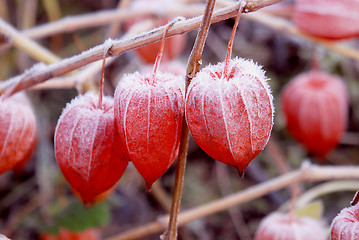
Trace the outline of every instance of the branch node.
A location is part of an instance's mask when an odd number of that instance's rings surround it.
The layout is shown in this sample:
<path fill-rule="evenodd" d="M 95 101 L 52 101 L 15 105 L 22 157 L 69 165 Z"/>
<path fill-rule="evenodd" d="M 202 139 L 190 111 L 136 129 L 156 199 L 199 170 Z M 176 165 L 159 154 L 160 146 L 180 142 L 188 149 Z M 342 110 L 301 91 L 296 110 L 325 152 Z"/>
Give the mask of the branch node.
<path fill-rule="evenodd" d="M 112 39 L 111 38 L 107 38 L 109 39 L 105 40 L 104 45 L 103 43 L 104 52 L 103 56 L 112 56 L 116 55 L 113 51 L 112 53 L 112 49 L 111 51 L 113 44 L 114 44 Z"/>

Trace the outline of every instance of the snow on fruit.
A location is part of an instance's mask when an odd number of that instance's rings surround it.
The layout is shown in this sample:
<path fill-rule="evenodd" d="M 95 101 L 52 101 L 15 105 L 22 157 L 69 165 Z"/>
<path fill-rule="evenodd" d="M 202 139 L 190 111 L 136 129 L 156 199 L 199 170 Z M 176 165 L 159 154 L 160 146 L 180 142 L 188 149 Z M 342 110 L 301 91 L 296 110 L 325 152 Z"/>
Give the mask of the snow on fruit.
<path fill-rule="evenodd" d="M 138 72 L 126 75 L 120 81 L 115 91 L 115 118 L 119 131 L 121 139 L 125 143 L 128 154 L 135 167 L 146 181 L 148 190 L 152 185 L 171 165 L 178 155 L 183 116 L 184 112 L 184 91 L 185 85 L 183 77 L 169 73 L 158 71 L 159 64 L 161 59 L 164 47 L 164 38 L 168 30 L 167 26 L 156 61 L 153 71 L 146 74 L 142 74 Z"/>
<path fill-rule="evenodd" d="M 282 108 L 286 119 L 287 129 L 297 141 L 303 144 L 309 152 L 322 159 L 333 149 L 338 145 L 340 139 L 346 128 L 348 105 L 348 100 L 347 91 L 343 80 L 338 77 L 319 71 L 311 71 L 299 75 L 290 81 L 284 88 L 281 95 Z"/>
<path fill-rule="evenodd" d="M 178 154 L 183 114 L 184 112 L 184 81 L 182 77 L 167 73 L 158 72 L 155 79 L 152 83 L 152 74 L 142 75 L 137 72 L 136 73 L 125 75 L 117 87 L 115 93 L 115 117 L 122 140 L 125 142 L 129 157 L 139 172 L 145 180 L 149 189 L 153 182 L 159 178 L 170 166 L 176 158 Z"/>
<path fill-rule="evenodd" d="M 189 86 L 186 98 L 186 118 L 189 128 L 194 139 L 197 143 L 209 156 L 226 164 L 236 167 L 241 175 L 248 165 L 261 151 L 265 146 L 270 136 L 273 123 L 273 114 L 274 110 L 272 100 L 272 95 L 269 88 L 265 74 L 261 67 L 252 61 L 240 58 L 231 59 L 231 52 L 235 30 L 239 19 L 238 15 L 228 47 L 226 62 L 221 62 L 216 65 L 210 65 L 202 69 L 192 80 Z"/>
<path fill-rule="evenodd" d="M 310 240 L 327 240 L 326 231 L 323 225 L 318 221 L 312 218 L 306 217 L 290 216 L 290 214 L 287 214 L 275 212 L 265 217 L 261 222 L 256 232 L 254 240 L 297 240 L 301 239 Z"/>
<path fill-rule="evenodd" d="M 100 108 L 98 101 L 98 96 L 90 92 L 79 96 L 72 100 L 63 111 L 58 121 L 55 132 L 55 148 L 56 158 L 63 174 L 73 189 L 79 193 L 84 203 L 88 204 L 95 200 L 96 196 L 104 192 L 113 186 L 119 179 L 122 175 L 128 163 L 128 159 L 122 142 L 121 142 L 117 132 L 114 117 L 113 99 L 110 97 L 104 97 Z"/>
<path fill-rule="evenodd" d="M 333 219 L 331 226 L 331 240 L 344 240 L 359 239 L 359 204 L 346 208 L 342 209 L 340 213 Z"/>

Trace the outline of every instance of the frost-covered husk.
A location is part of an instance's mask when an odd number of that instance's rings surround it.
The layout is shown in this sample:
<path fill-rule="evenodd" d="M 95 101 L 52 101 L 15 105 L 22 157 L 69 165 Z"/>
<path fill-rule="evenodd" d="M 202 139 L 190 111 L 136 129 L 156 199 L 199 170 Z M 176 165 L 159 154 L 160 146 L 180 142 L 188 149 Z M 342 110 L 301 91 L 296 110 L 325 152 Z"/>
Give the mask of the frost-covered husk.
<path fill-rule="evenodd" d="M 130 158 L 136 168 L 146 181 L 148 189 L 150 188 L 153 182 L 159 178 L 169 167 L 177 157 L 179 145 L 182 122 L 182 118 L 184 113 L 184 78 L 180 76 L 176 76 L 172 74 L 158 71 L 154 82 L 151 73 L 143 75 L 137 72 L 131 74 L 125 75 L 118 85 L 115 92 L 115 119 L 122 139 L 126 146 Z"/>
<path fill-rule="evenodd" d="M 247 79 L 241 77 L 248 75 L 255 77 L 261 82 L 268 93 L 270 100 L 271 107 L 273 110 L 273 116 L 274 118 L 274 113 L 273 96 L 270 88 L 268 82 L 270 79 L 265 76 L 265 72 L 262 66 L 258 64 L 251 59 L 247 59 L 236 57 L 230 60 L 229 69 L 237 68 L 239 70 L 234 72 L 234 76 L 228 80 L 224 79 L 223 76 L 219 77 L 217 76 L 213 79 L 213 72 L 223 72 L 224 67 L 225 63 L 223 62 L 219 62 L 215 65 L 210 64 L 204 68 L 199 72 L 197 74 L 192 80 L 190 85 L 188 89 L 190 89 L 194 84 L 198 83 L 202 85 L 207 86 L 209 81 L 213 80 L 213 82 L 219 81 L 217 82 L 227 83 L 225 82 L 233 83 L 241 87 L 243 83 L 246 83 Z M 186 94 L 188 95 L 189 90 Z"/>
<path fill-rule="evenodd" d="M 4 98 L 4 99 L 0 97 L 0 167 L 0 173 L 7 171 L 20 164 L 19 168 L 23 167 L 31 156 L 37 141 L 37 123 L 35 114 L 29 101 L 24 93 L 17 93 L 17 94 Z"/>
<path fill-rule="evenodd" d="M 273 116 L 274 112 L 273 99 L 265 74 L 261 67 L 251 60 L 247 60 L 240 58 L 230 60 L 227 77 L 223 76 L 225 63 L 219 63 L 216 65 L 210 65 L 202 69 L 192 81 L 188 89 L 186 100 L 186 119 L 191 132 L 195 140 L 204 151 L 213 158 L 237 168 L 242 174 L 249 163 L 265 146 L 269 138 L 273 123 Z"/>
<path fill-rule="evenodd" d="M 348 96 L 346 87 L 343 80 L 336 76 L 319 71 L 311 71 L 297 75 L 283 89 L 281 95 L 281 104 L 284 115 L 286 119 L 286 127 L 293 137 L 299 142 L 304 145 L 309 152 L 324 160 L 326 155 L 337 146 L 346 128 L 348 111 Z"/>
<path fill-rule="evenodd" d="M 139 90 L 143 89 L 163 87 L 167 89 L 173 88 L 177 88 L 181 90 L 181 91 L 184 96 L 184 90 L 185 84 L 183 76 L 176 75 L 171 73 L 167 72 L 158 71 L 156 75 L 156 81 L 154 85 L 149 84 L 148 80 L 152 78 L 152 72 L 147 72 L 143 74 L 137 72 L 126 74 L 121 80 L 118 85 L 119 88 L 124 89 L 135 89 Z"/>
<path fill-rule="evenodd" d="M 356 205 L 342 209 L 340 213 L 333 219 L 331 226 L 331 240 L 354 240 L 359 239 L 359 204 L 356 204 Z"/>
<path fill-rule="evenodd" d="M 292 220 L 290 215 L 276 212 L 265 217 L 260 224 L 256 232 L 254 240 L 327 240 L 326 232 L 323 224 L 319 221 L 312 218 L 306 217 L 302 217 L 294 216 Z"/>
<path fill-rule="evenodd" d="M 55 152 L 57 161 L 63 174 L 74 190 L 80 194 L 82 199 L 86 203 L 91 203 L 97 195 L 102 193 L 115 184 L 122 175 L 128 163 L 128 159 L 125 153 L 124 148 L 119 139 L 114 120 L 113 98 L 109 97 L 103 97 L 101 109 L 98 105 L 99 96 L 90 92 L 84 95 L 80 95 L 67 104 L 58 121 L 55 132 Z"/>

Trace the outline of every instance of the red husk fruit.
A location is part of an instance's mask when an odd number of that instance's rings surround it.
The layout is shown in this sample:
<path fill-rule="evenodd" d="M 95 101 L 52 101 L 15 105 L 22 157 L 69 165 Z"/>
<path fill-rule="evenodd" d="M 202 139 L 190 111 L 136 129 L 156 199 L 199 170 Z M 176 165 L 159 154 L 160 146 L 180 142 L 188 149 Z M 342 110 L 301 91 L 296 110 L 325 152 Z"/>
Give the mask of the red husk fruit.
<path fill-rule="evenodd" d="M 164 50 L 166 36 L 171 23 L 166 26 L 154 66 L 153 71 L 142 74 L 138 72 L 131 74 L 125 75 L 119 83 L 115 91 L 115 118 L 122 141 L 126 144 L 128 155 L 136 168 L 145 180 L 149 190 L 154 182 L 164 174 L 171 165 L 178 155 L 184 109 L 184 90 L 185 86 L 183 77 L 169 73 L 158 71 L 160 62 L 162 58 Z"/>
<path fill-rule="evenodd" d="M 29 101 L 23 93 L 18 93 L 14 95 L 4 98 L 0 97 L 0 168 L 0 174 L 9 170 L 17 166 L 22 167 L 24 166 L 31 156 L 35 148 L 37 140 L 37 124 L 35 115 Z"/>
<path fill-rule="evenodd" d="M 294 22 L 298 28 L 309 34 L 319 37 L 331 39 L 342 39 L 355 37 L 359 36 L 359 25 L 355 23 L 359 22 L 359 1 L 357 0 L 296 0 L 295 5 L 293 18 Z"/>
<path fill-rule="evenodd" d="M 96 198 L 96 196 L 104 192 L 113 186 L 119 179 L 122 175 L 128 163 L 128 158 L 126 155 L 123 144 L 120 139 L 115 125 L 114 116 L 113 99 L 109 97 L 104 97 L 101 108 L 98 104 L 98 96 L 92 93 L 78 96 L 69 103 L 63 111 L 57 123 L 55 134 L 55 148 L 56 158 L 60 168 L 66 179 L 75 190 L 80 194 L 82 201 L 86 204 L 92 203 Z"/>
<path fill-rule="evenodd" d="M 304 145 L 309 151 L 320 159 L 324 159 L 327 154 L 338 145 L 340 139 L 346 128 L 348 105 L 348 99 L 346 87 L 342 80 L 338 77 L 319 71 L 312 71 L 307 73 L 301 74 L 290 81 L 284 88 L 281 95 L 282 108 L 285 116 L 288 130 L 296 140 Z"/>
<path fill-rule="evenodd" d="M 272 213 L 264 218 L 261 222 L 256 232 L 254 240 L 296 240 L 300 239 L 307 240 L 325 240 L 327 239 L 325 230 L 321 223 L 314 219 L 307 217 L 301 217 L 295 216 L 293 217 L 288 214 L 276 213 Z"/>
<path fill-rule="evenodd" d="M 240 8 L 232 33 L 228 46 L 226 61 L 214 65 L 210 65 L 202 69 L 192 80 L 188 88 L 186 99 L 186 118 L 188 126 L 194 139 L 197 143 L 209 156 L 226 164 L 236 167 L 242 176 L 248 165 L 260 152 L 265 146 L 270 136 L 273 123 L 273 108 L 272 97 L 263 69 L 252 61 L 239 58 L 231 59 L 232 46 L 236 28 L 238 24 L 240 13 L 242 9 Z"/>
<path fill-rule="evenodd" d="M 136 73 L 125 75 L 118 85 L 115 92 L 115 117 L 122 141 L 125 142 L 130 159 L 136 168 L 145 180 L 148 188 L 167 170 L 176 158 L 178 154 L 181 130 L 182 120 L 184 112 L 184 79 L 180 76 L 176 76 L 172 74 L 168 73 L 157 72 L 156 77 L 152 82 L 152 73 L 143 75 L 137 72 Z"/>
<path fill-rule="evenodd" d="M 331 240 L 350 240 L 359 239 L 359 204 L 346 208 L 342 209 L 340 213 L 333 219 L 331 226 Z"/>
<path fill-rule="evenodd" d="M 186 119 L 190 130 L 194 139 L 197 143 L 209 156 L 226 164 L 236 167 L 242 175 L 248 165 L 259 153 L 265 146 L 269 138 L 273 123 L 273 112 L 272 97 L 264 73 L 258 65 L 249 60 L 237 58 L 231 60 L 229 68 L 231 74 L 227 77 L 223 76 L 224 63 L 220 63 L 214 66 L 208 66 L 200 71 L 192 81 L 189 87 L 186 99 Z"/>

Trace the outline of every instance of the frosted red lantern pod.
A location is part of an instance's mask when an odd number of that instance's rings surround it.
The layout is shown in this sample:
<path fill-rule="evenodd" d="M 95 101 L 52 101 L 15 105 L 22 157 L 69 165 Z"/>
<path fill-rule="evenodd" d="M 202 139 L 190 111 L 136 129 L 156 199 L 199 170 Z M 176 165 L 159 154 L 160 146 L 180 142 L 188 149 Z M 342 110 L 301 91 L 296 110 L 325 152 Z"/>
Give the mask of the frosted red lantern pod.
<path fill-rule="evenodd" d="M 148 190 L 152 186 L 153 182 L 163 175 L 172 164 L 178 155 L 183 116 L 184 112 L 184 92 L 185 84 L 183 76 L 175 75 L 171 73 L 158 71 L 159 65 L 163 53 L 165 41 L 164 40 L 169 28 L 175 22 L 171 22 L 166 27 L 161 43 L 161 47 L 152 71 L 144 74 L 137 72 L 125 75 L 120 81 L 115 91 L 115 117 L 121 139 L 125 144 L 129 158 L 146 182 Z"/>
<path fill-rule="evenodd" d="M 319 158 L 324 160 L 327 154 L 337 146 L 341 137 L 345 130 L 347 122 L 348 100 L 346 86 L 341 78 L 316 70 L 298 75 L 287 84 L 282 90 L 281 97 L 282 110 L 286 119 L 287 129 L 296 140 L 305 146 L 307 150 Z"/>
<path fill-rule="evenodd" d="M 359 204 L 354 204 L 356 205 L 342 209 L 340 213 L 333 219 L 331 226 L 331 240 L 344 240 L 359 239 Z"/>
<path fill-rule="evenodd" d="M 333 39 L 343 39 L 357 37 L 359 36 L 359 25 L 355 23 L 359 21 L 359 0 L 339 0 L 341 1 L 333 0 L 296 0 L 295 3 L 293 18 L 294 22 L 298 28 L 307 33 L 319 37 Z"/>
<path fill-rule="evenodd" d="M 327 236 L 326 231 L 324 227 L 321 222 L 312 218 L 306 217 L 291 216 L 290 214 L 287 214 L 275 212 L 270 214 L 263 219 L 260 224 L 256 232 L 254 240 L 295 240 L 299 239 L 308 240 L 327 240 Z"/>
<path fill-rule="evenodd" d="M 251 60 L 239 58 L 231 58 L 232 45 L 240 14 L 245 4 L 242 2 L 236 20 L 228 46 L 226 61 L 214 65 L 210 65 L 202 69 L 192 80 L 188 88 L 186 99 L 186 121 L 193 137 L 201 149 L 205 151 L 209 156 L 226 164 L 236 167 L 242 176 L 248 164 L 263 150 L 270 136 L 273 123 L 273 115 L 274 109 L 272 101 L 273 101 L 265 73 L 262 68 Z"/>

